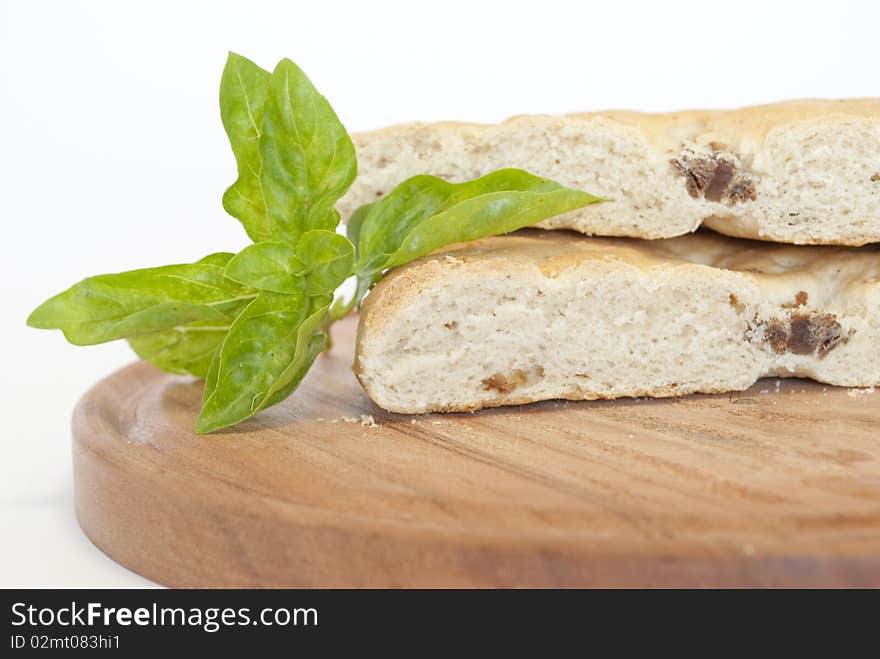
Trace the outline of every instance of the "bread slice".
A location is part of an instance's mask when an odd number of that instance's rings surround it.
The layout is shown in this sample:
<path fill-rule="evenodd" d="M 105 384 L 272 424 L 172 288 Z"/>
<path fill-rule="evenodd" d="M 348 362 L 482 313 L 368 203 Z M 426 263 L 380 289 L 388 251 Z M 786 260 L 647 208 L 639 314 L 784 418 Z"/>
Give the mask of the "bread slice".
<path fill-rule="evenodd" d="M 657 115 L 618 111 L 560 116 L 519 116 L 497 125 L 457 123 L 413 123 L 355 135 L 360 175 L 339 208 L 344 217 L 361 204 L 376 200 L 409 176 L 428 173 L 458 182 L 504 167 L 518 167 L 613 200 L 546 221 L 542 228 L 571 229 L 590 235 L 641 237 L 652 239 L 685 235 L 702 223 L 727 235 L 788 243 L 859 245 L 880 241 L 880 99 L 843 100 L 804 100 L 725 111 L 691 111 Z"/>
<path fill-rule="evenodd" d="M 727 238 L 708 232 L 659 241 L 583 237 L 572 233 L 528 230 L 510 236 L 484 239 L 435 254 L 390 272 L 366 298 L 358 331 L 355 373 L 372 400 L 387 410 L 404 413 L 466 410 L 558 398 L 574 400 L 744 390 L 763 376 L 808 377 L 828 384 L 861 387 L 880 384 L 880 248 L 789 247 Z"/>

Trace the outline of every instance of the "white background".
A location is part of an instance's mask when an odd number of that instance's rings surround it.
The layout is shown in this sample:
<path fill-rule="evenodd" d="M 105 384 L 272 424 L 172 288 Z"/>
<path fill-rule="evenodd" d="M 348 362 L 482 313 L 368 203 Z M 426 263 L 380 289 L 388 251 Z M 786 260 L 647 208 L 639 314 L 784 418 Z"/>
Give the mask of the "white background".
<path fill-rule="evenodd" d="M 192 260 L 216 250 L 235 251 L 246 244 L 244 232 L 221 208 L 221 193 L 234 178 L 234 163 L 220 123 L 216 94 L 227 50 L 236 50 L 270 69 L 282 56 L 294 59 L 327 96 L 350 131 L 413 119 L 497 120 L 522 112 L 560 112 L 620 107 L 647 110 L 734 106 L 794 97 L 880 96 L 877 48 L 880 2 L 860 2 L 633 2 L 476 1 L 340 2 L 49 2 L 3 2 L 0 173 L 0 286 L 2 290 L 0 470 L 0 586 L 128 586 L 148 583 L 105 558 L 80 532 L 73 517 L 68 418 L 78 396 L 98 379 L 133 359 L 124 344 L 82 348 L 69 347 L 59 334 L 25 328 L 27 312 L 46 297 L 91 274 Z"/>

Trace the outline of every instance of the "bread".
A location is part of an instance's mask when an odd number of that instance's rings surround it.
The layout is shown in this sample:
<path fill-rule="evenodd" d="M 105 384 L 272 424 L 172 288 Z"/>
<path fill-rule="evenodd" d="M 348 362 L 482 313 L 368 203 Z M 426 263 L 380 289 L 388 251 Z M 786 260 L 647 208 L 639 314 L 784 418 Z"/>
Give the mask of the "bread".
<path fill-rule="evenodd" d="M 370 397 L 386 410 L 404 413 L 466 410 L 558 398 L 574 400 L 744 390 L 763 376 L 808 377 L 828 384 L 863 387 L 880 384 L 880 248 L 788 247 L 722 237 L 708 232 L 659 241 L 583 237 L 573 233 L 528 231 L 453 247 L 390 272 L 365 299 L 359 327 L 354 371 Z"/>
<path fill-rule="evenodd" d="M 590 235 L 639 237 L 652 239 L 685 235 L 703 224 L 727 235 L 798 244 L 860 245 L 880 241 L 880 99 L 795 101 L 726 111 L 691 111 L 657 115 L 618 111 L 560 116 L 520 116 L 496 125 L 456 123 L 415 123 L 354 135 L 359 163 L 359 177 L 339 207 L 344 218 L 359 205 L 378 199 L 410 175 L 428 173 L 454 181 L 466 180 L 503 167 L 518 167 L 613 200 L 543 222 L 543 228 L 572 229 Z"/>

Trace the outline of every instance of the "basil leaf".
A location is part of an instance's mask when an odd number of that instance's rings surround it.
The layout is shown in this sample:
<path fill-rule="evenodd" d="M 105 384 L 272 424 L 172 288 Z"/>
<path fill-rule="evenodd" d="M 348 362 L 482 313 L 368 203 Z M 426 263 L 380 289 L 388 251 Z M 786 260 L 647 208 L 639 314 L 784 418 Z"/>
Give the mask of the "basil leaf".
<path fill-rule="evenodd" d="M 355 247 L 357 251 L 358 249 L 360 231 L 363 221 L 366 217 L 376 202 L 359 206 L 350 216 L 346 224 L 346 234 L 348 238 Z"/>
<path fill-rule="evenodd" d="M 136 335 L 128 338 L 128 343 L 138 357 L 169 373 L 180 374 L 187 373 L 200 378 L 206 377 L 213 357 L 230 327 L 232 322 L 251 301 L 251 296 L 219 305 L 217 309 L 224 309 L 225 320 L 221 323 L 208 321 L 198 321 L 175 327 Z M 202 259 L 199 263 L 211 261 L 219 265 L 225 265 L 233 255 L 229 253 L 219 253 Z"/>
<path fill-rule="evenodd" d="M 207 255 L 195 263 L 200 264 L 213 265 L 219 267 L 224 268 L 233 257 L 234 253 L 224 252 L 218 252 Z"/>
<path fill-rule="evenodd" d="M 297 256 L 295 247 L 287 242 L 272 241 L 256 243 L 245 248 L 231 259 L 225 269 L 225 276 L 244 285 L 261 290 L 287 294 L 305 293 L 305 281 L 304 277 L 308 266 Z"/>
<path fill-rule="evenodd" d="M 295 246 L 285 242 L 275 241 L 257 243 L 247 247 L 229 261 L 225 271 L 225 276 L 244 285 L 257 289 L 286 294 L 305 293 L 309 295 L 321 295 L 332 292 L 353 273 L 354 248 L 346 238 L 332 231 L 312 230 L 303 234 Z"/>
<path fill-rule="evenodd" d="M 330 302 L 329 295 L 314 299 L 301 294 L 283 295 L 262 291 L 235 320 L 214 357 L 206 379 L 204 403 L 196 425 L 197 433 L 207 433 L 242 421 L 265 407 L 281 400 L 280 392 L 290 393 L 303 376 L 320 350 L 312 346 L 313 338 Z"/>
<path fill-rule="evenodd" d="M 313 229 L 335 229 L 340 218 L 334 206 L 353 182 L 357 169 L 353 143 L 327 100 L 321 96 L 303 72 L 290 60 L 285 59 L 278 64 L 271 76 L 258 143 L 258 148 L 262 163 L 260 178 L 269 218 L 270 239 L 295 243 L 304 232 Z"/>
<path fill-rule="evenodd" d="M 353 274 L 354 256 L 354 247 L 347 238 L 332 231 L 322 230 L 313 230 L 304 233 L 297 243 L 296 253 L 306 266 L 307 291 L 313 295 L 331 293 Z"/>
<path fill-rule="evenodd" d="M 423 175 L 410 178 L 399 185 L 386 197 L 373 205 L 363 220 L 359 231 L 357 273 L 361 280 L 375 279 L 385 269 L 404 264 L 446 245 L 509 232 L 537 223 L 545 219 L 598 202 L 602 199 L 517 169 L 502 169 L 471 181 L 453 184 L 436 177 Z"/>
<path fill-rule="evenodd" d="M 329 308 L 329 300 L 324 298 L 324 303 L 305 320 L 298 330 L 295 358 L 267 393 L 266 402 L 260 409 L 264 409 L 284 400 L 297 388 L 317 357 L 326 348 L 328 341 L 328 337 L 322 326 Z"/>
<path fill-rule="evenodd" d="M 212 263 L 195 263 L 143 269 L 88 278 L 43 303 L 28 318 L 28 324 L 39 329 L 61 329 L 68 341 L 76 345 L 89 345 L 199 322 L 227 324 L 240 307 L 241 301 L 254 297 L 255 293 L 224 277 L 223 268 Z M 212 254 L 211 259 L 222 258 Z"/>
<path fill-rule="evenodd" d="M 230 325 L 213 325 L 203 322 L 144 334 L 129 338 L 128 342 L 138 357 L 169 373 L 181 374 L 188 373 L 201 378 L 207 374 L 213 355 L 221 343 Z"/>
<path fill-rule="evenodd" d="M 242 56 L 230 52 L 221 78 L 220 93 L 220 106 L 222 122 L 230 142 L 237 164 L 238 178 L 223 194 L 223 207 L 231 215 L 239 219 L 251 239 L 257 241 L 269 239 L 272 235 L 269 217 L 261 186 L 262 164 L 258 149 L 264 106 L 268 92 L 270 73 Z"/>

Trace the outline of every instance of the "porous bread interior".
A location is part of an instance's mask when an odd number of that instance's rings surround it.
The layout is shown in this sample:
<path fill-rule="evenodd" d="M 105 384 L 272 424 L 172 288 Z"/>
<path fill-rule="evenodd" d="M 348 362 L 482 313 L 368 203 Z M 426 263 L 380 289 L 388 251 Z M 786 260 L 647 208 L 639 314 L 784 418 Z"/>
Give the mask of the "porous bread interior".
<path fill-rule="evenodd" d="M 542 232 L 484 240 L 408 265 L 391 273 L 367 298 L 360 325 L 355 370 L 369 395 L 384 409 L 406 413 L 461 410 L 550 399 L 589 399 L 628 396 L 671 396 L 696 392 L 719 392 L 746 389 L 762 376 L 803 376 L 842 386 L 880 385 L 880 253 L 877 249 L 779 248 L 703 234 L 662 241 L 592 239 Z M 771 319 L 812 312 L 834 314 L 847 338 L 824 356 L 775 352 L 762 330 Z"/>
<path fill-rule="evenodd" d="M 728 111 L 697 111 L 658 115 L 618 112 L 560 116 L 523 116 L 495 125 L 448 123 L 400 125 L 355 136 L 360 176 L 339 206 L 344 218 L 359 205 L 380 198 L 409 176 L 428 173 L 453 181 L 469 180 L 503 167 L 518 167 L 611 200 L 545 221 L 541 227 L 571 229 L 590 235 L 642 237 L 651 239 L 684 235 L 703 223 L 729 235 L 800 244 L 861 244 L 880 241 L 880 101 L 868 99 L 861 101 L 805 101 Z M 685 176 L 671 162 L 683 154 L 724 155 L 754 184 L 754 198 L 731 203 L 690 196 Z"/>
<path fill-rule="evenodd" d="M 799 244 L 843 244 L 858 245 L 880 241 L 880 121 L 856 120 L 833 122 L 827 120 L 797 123 L 778 128 L 768 135 L 762 148 L 754 154 L 750 169 L 760 173 L 756 185 L 756 200 L 732 207 L 727 213 L 715 209 L 706 218 L 705 225 L 728 235 Z"/>

